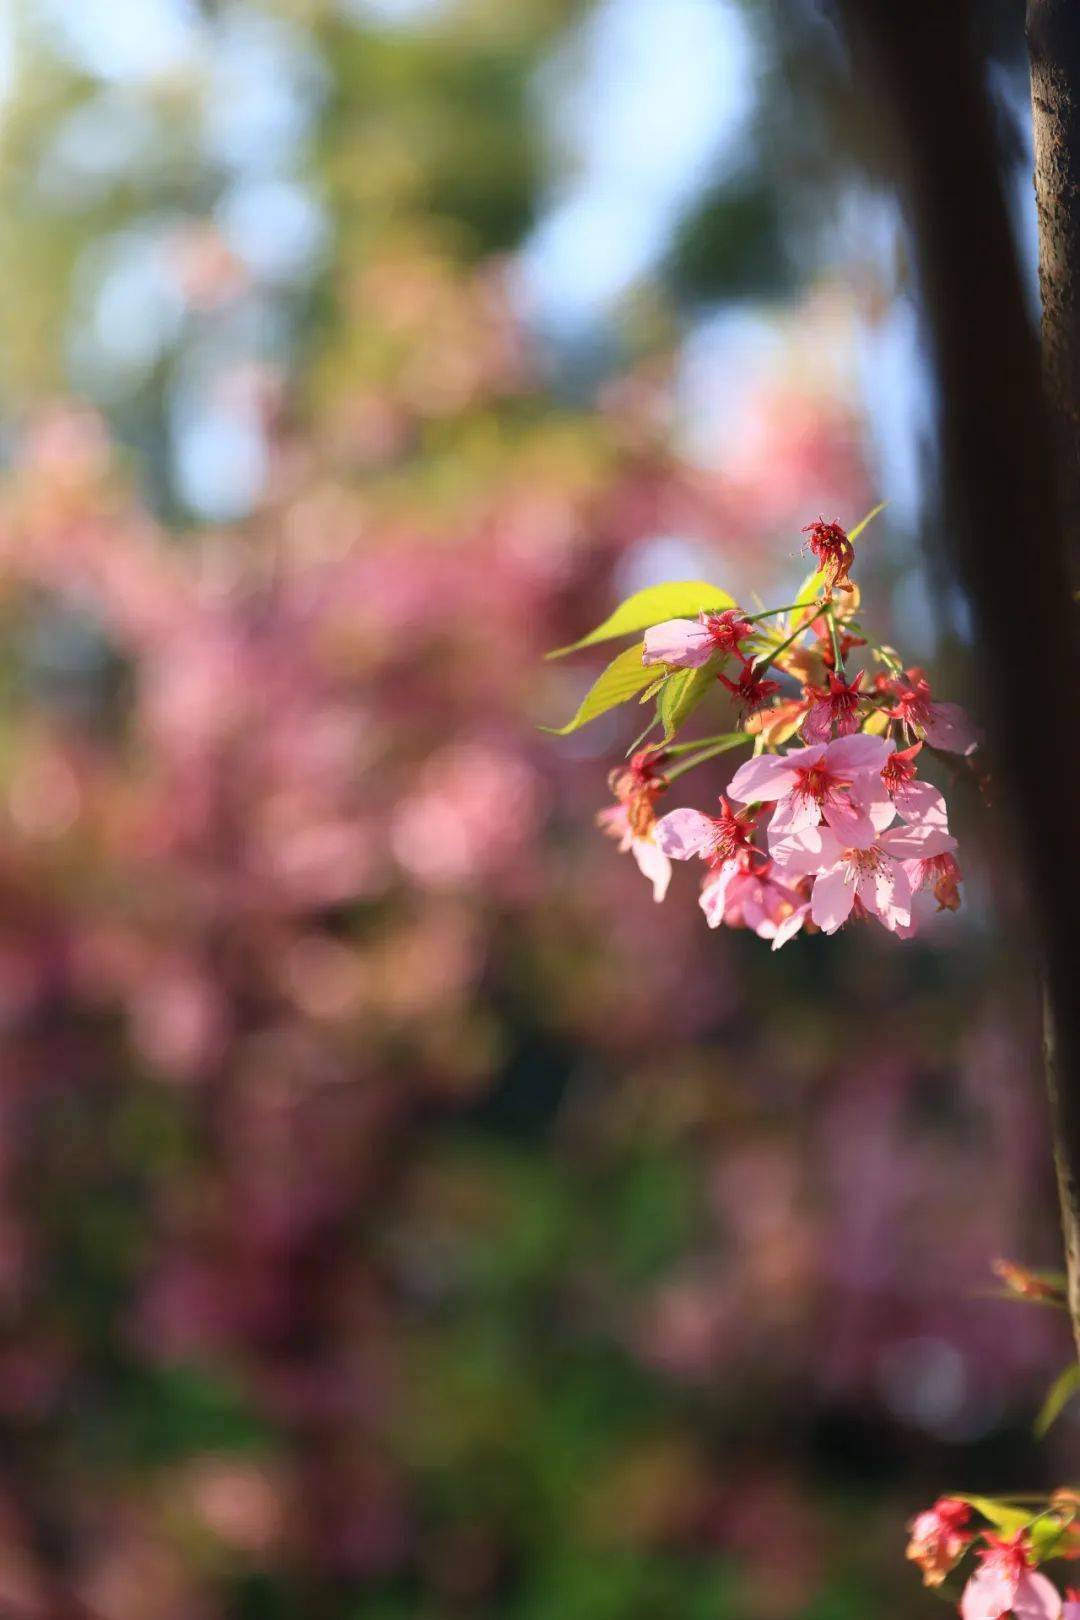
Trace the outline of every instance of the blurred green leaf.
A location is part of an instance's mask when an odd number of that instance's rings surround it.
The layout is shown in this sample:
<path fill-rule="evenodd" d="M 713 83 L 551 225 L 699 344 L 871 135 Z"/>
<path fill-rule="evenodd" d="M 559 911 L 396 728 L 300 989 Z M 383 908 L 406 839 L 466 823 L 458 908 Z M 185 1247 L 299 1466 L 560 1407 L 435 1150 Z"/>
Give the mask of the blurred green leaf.
<path fill-rule="evenodd" d="M 1029 1525 L 1034 1516 L 1030 1510 L 993 1498 L 954 1492 L 949 1492 L 951 1496 L 970 1505 L 1005 1536 L 1010 1536 Z"/>
<path fill-rule="evenodd" d="M 1059 1416 L 1072 1397 L 1080 1392 L 1080 1363 L 1073 1361 L 1063 1370 L 1054 1381 L 1044 1401 L 1034 1426 L 1034 1432 L 1039 1439 L 1044 1436 Z"/>

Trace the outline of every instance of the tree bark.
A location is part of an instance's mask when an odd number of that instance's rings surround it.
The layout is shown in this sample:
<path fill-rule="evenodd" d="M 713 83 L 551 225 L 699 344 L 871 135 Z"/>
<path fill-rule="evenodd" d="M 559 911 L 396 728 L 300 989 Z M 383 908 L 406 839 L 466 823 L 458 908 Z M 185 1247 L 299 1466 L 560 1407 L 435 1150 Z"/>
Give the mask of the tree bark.
<path fill-rule="evenodd" d="M 1028 319 L 984 87 L 984 67 L 974 46 L 971 0 L 844 0 L 854 48 L 876 84 L 875 115 L 891 116 L 939 386 L 941 450 L 950 506 L 948 557 L 972 605 L 975 648 L 993 768 L 1006 789 L 1002 814 L 1012 819 L 1002 847 L 1014 851 L 1030 893 L 1034 940 L 1046 987 L 1050 1102 L 1077 1352 L 1080 1356 L 1080 1006 L 1076 936 L 1080 918 L 1076 841 L 1080 826 L 1075 710 L 1078 691 L 1075 624 L 1050 420 L 1043 394 L 1038 346 Z M 1070 217 L 1069 267 L 1057 305 L 1064 345 L 1054 363 L 1063 378 L 1075 380 L 1080 341 L 1075 318 L 1080 226 Z M 1062 437 L 1076 466 L 1075 419 L 1063 421 Z M 1058 201 L 1071 217 L 1079 204 L 1074 187 Z M 1065 176 L 1080 159 L 1073 147 Z"/>
<path fill-rule="evenodd" d="M 1080 9 L 1075 0 L 1027 0 L 1027 35 L 1030 58 L 1042 324 L 1042 351 L 1046 388 L 1056 437 L 1060 499 L 1065 538 L 1074 578 L 1080 559 Z"/>

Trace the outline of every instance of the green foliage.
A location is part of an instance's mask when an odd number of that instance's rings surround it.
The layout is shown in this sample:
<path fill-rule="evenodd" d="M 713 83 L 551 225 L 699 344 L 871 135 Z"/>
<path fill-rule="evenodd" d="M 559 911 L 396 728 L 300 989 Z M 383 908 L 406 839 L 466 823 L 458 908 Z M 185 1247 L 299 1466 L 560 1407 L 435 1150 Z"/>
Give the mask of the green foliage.
<path fill-rule="evenodd" d="M 853 541 L 857 539 L 874 519 L 882 512 L 888 503 L 883 500 L 873 507 L 848 533 L 849 540 Z"/>
<path fill-rule="evenodd" d="M 983 1516 L 1000 1535 L 1007 1537 L 1012 1536 L 1029 1525 L 1034 1517 L 1031 1510 L 999 1499 L 953 1492 L 949 1492 L 955 1499 L 965 1502 Z"/>
<path fill-rule="evenodd" d="M 1073 1361 L 1056 1378 L 1047 1394 L 1034 1426 L 1034 1432 L 1039 1438 L 1043 1437 L 1060 1415 L 1070 1400 L 1080 1392 L 1080 1363 Z"/>
<path fill-rule="evenodd" d="M 726 592 L 706 582 L 698 581 L 678 581 L 645 588 L 626 599 L 599 626 L 577 641 L 552 651 L 546 656 L 556 658 L 595 644 L 645 629 L 669 619 L 681 617 L 694 618 L 701 610 L 719 611 L 736 606 L 733 598 Z"/>
<path fill-rule="evenodd" d="M 776 296 L 791 290 L 794 267 L 782 233 L 777 192 L 756 175 L 725 182 L 711 191 L 679 230 L 667 259 L 667 272 L 677 293 L 691 300 Z"/>
<path fill-rule="evenodd" d="M 700 668 L 680 670 L 671 675 L 664 685 L 659 695 L 658 714 L 663 727 L 663 741 L 670 741 L 704 698 L 707 692 L 715 687 L 716 671 L 712 661 Z"/>
<path fill-rule="evenodd" d="M 642 664 L 643 643 L 638 643 L 617 656 L 605 669 L 589 689 L 571 720 L 559 728 L 541 728 L 557 735 L 565 735 L 578 729 L 600 715 L 626 701 L 656 680 L 655 670 Z"/>

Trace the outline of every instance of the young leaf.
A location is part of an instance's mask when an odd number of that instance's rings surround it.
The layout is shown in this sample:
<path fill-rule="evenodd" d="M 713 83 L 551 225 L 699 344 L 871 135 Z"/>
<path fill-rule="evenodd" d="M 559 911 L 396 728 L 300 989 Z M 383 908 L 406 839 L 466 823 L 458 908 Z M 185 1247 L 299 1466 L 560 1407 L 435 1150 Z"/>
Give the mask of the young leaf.
<path fill-rule="evenodd" d="M 1034 1426 L 1034 1432 L 1037 1438 L 1042 1438 L 1056 1420 L 1068 1402 L 1075 1394 L 1080 1393 L 1080 1363 L 1074 1361 L 1070 1363 L 1054 1381 L 1045 1399 Z"/>
<path fill-rule="evenodd" d="M 604 622 L 578 641 L 547 653 L 548 658 L 560 657 L 591 645 L 645 629 L 669 619 L 682 617 L 693 618 L 702 610 L 722 610 L 737 605 L 729 594 L 710 584 L 699 581 L 681 581 L 648 587 L 635 593 L 620 604 Z"/>
<path fill-rule="evenodd" d="M 715 670 L 708 664 L 697 668 L 680 670 L 671 676 L 661 691 L 658 702 L 658 714 L 664 729 L 662 741 L 669 742 L 715 683 Z"/>
<path fill-rule="evenodd" d="M 996 1531 L 1005 1536 L 1012 1536 L 1019 1530 L 1026 1528 L 1033 1516 L 1030 1511 L 990 1498 L 953 1492 L 949 1492 L 951 1496 L 970 1505 L 993 1525 Z"/>
<path fill-rule="evenodd" d="M 800 586 L 795 597 L 796 603 L 800 606 L 807 606 L 815 602 L 824 590 L 826 582 L 826 577 L 823 571 L 815 569 L 808 574 Z"/>
<path fill-rule="evenodd" d="M 848 533 L 849 540 L 855 540 L 884 508 L 888 502 L 882 501 L 870 510 Z"/>
<path fill-rule="evenodd" d="M 618 655 L 604 670 L 586 694 L 573 718 L 561 728 L 541 727 L 554 735 L 567 735 L 612 708 L 628 700 L 656 678 L 655 670 L 642 664 L 643 643 L 639 642 Z"/>

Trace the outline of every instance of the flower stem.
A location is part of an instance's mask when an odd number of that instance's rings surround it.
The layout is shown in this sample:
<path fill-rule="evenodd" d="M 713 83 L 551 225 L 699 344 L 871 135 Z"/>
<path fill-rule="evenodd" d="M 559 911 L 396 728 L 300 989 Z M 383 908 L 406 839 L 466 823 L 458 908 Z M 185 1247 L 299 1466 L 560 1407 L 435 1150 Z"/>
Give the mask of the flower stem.
<path fill-rule="evenodd" d="M 844 675 L 844 663 L 837 630 L 834 603 L 830 600 L 826 605 L 826 611 L 828 618 L 834 661 L 834 667 L 838 675 Z"/>
<path fill-rule="evenodd" d="M 708 747 L 714 744 L 723 743 L 733 747 L 741 740 L 750 740 L 751 734 L 743 731 L 733 731 L 680 743 L 671 744 L 666 747 L 665 752 L 670 755 L 684 754 Z"/>
<path fill-rule="evenodd" d="M 764 659 L 756 662 L 756 670 L 762 673 L 770 667 L 777 657 L 787 649 L 797 638 L 806 633 L 808 627 L 805 623 L 799 625 L 791 634 Z"/>
<path fill-rule="evenodd" d="M 764 619 L 803 608 L 807 609 L 817 607 L 815 600 L 810 602 L 798 602 L 760 612 L 747 618 L 747 622 L 754 623 Z"/>
<path fill-rule="evenodd" d="M 722 753 L 752 740 L 749 734 L 740 732 L 730 734 L 698 754 L 687 759 L 670 771 L 664 773 L 669 782 Z"/>

